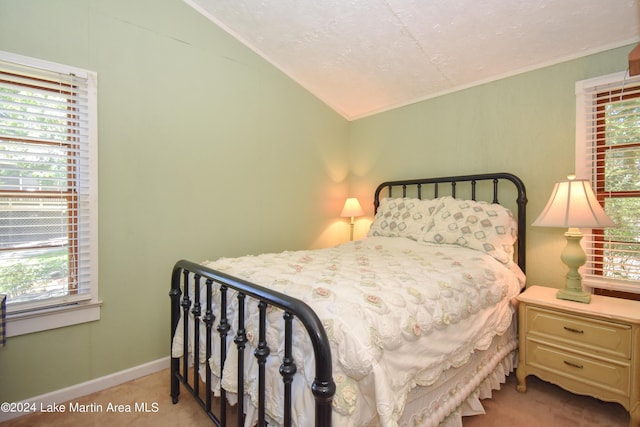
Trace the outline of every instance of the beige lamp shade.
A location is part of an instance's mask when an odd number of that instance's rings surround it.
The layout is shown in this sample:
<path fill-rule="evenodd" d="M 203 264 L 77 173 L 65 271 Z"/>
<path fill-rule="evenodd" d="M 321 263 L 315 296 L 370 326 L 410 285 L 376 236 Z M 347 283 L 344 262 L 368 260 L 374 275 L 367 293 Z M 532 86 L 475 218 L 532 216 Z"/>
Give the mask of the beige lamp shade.
<path fill-rule="evenodd" d="M 345 204 L 341 213 L 341 217 L 356 217 L 363 216 L 364 214 L 363 210 L 357 198 L 346 198 Z"/>
<path fill-rule="evenodd" d="M 534 226 L 571 228 L 599 228 L 615 226 L 614 222 L 609 218 L 595 197 L 589 181 L 580 179 L 573 179 L 570 175 L 567 180 L 556 183 L 550 198 L 542 212 L 532 224 Z"/>

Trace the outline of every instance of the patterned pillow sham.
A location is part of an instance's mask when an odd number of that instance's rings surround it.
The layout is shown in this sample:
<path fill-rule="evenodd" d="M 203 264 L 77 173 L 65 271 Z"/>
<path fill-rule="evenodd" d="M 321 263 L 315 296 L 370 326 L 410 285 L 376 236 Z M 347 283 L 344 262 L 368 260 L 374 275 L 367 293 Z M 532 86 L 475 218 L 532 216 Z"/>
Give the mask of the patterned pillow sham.
<path fill-rule="evenodd" d="M 513 262 L 514 245 L 517 238 L 517 223 L 511 212 L 503 206 L 482 201 L 460 200 L 449 196 L 436 199 L 440 201 L 430 222 L 424 229 L 419 241 L 441 244 L 453 244 L 485 252 L 504 264 Z"/>
<path fill-rule="evenodd" d="M 411 198 L 382 198 L 376 214 L 367 236 L 402 237 L 417 240 L 423 232 L 423 228 L 429 223 L 429 219 L 437 204 L 434 200 Z"/>

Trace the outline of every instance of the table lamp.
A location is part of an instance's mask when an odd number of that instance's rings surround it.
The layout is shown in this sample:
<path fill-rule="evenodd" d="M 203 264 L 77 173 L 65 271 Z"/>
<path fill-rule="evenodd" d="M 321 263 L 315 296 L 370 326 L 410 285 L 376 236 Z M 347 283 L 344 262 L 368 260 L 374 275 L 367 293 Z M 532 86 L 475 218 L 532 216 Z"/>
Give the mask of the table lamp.
<path fill-rule="evenodd" d="M 357 217 L 365 215 L 357 198 L 346 198 L 345 204 L 341 213 L 341 217 L 350 217 L 350 240 L 353 240 L 354 224 L 354 217 Z"/>
<path fill-rule="evenodd" d="M 569 228 L 565 235 L 567 244 L 561 255 L 562 260 L 569 270 L 566 276 L 565 287 L 557 292 L 556 298 L 586 303 L 590 303 L 591 293 L 584 292 L 582 286 L 582 278 L 578 270 L 586 261 L 586 255 L 580 244 L 583 235 L 579 228 L 601 228 L 615 226 L 614 222 L 609 218 L 595 196 L 588 180 L 575 179 L 575 175 L 569 175 L 567 180 L 556 183 L 550 198 L 542 212 L 532 224 L 534 226 Z"/>

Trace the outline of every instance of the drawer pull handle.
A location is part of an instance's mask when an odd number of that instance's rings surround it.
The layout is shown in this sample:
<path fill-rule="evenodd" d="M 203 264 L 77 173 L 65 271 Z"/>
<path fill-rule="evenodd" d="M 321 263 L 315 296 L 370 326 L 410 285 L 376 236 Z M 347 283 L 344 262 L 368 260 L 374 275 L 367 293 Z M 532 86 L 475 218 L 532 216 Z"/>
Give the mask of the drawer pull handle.
<path fill-rule="evenodd" d="M 580 369 L 582 369 L 584 368 L 583 365 L 582 365 L 567 361 L 564 361 L 565 364 L 572 367 Z"/>
<path fill-rule="evenodd" d="M 564 325 L 564 329 L 567 331 L 575 333 L 582 334 L 585 332 L 582 330 L 577 329 L 565 326 Z"/>

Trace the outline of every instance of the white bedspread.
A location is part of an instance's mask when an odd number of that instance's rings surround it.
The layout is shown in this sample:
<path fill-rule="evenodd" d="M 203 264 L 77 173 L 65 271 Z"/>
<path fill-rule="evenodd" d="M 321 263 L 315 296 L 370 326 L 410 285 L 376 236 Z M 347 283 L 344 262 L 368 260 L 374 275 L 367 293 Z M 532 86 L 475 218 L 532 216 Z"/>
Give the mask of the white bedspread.
<path fill-rule="evenodd" d="M 396 426 L 409 393 L 416 385 L 426 386 L 436 381 L 444 370 L 464 364 L 476 349 L 486 349 L 495 335 L 504 333 L 511 323 L 513 312 L 511 302 L 524 285 L 524 274 L 514 265 L 507 267 L 484 253 L 455 246 L 425 244 L 403 238 L 369 237 L 364 240 L 346 243 L 333 248 L 230 258 L 204 263 L 209 267 L 298 298 L 309 304 L 323 322 L 331 343 L 334 368 L 333 374 L 337 389 L 333 404 L 335 426 L 359 426 L 372 423 L 384 426 Z M 299 426 L 314 425 L 313 397 L 309 389 L 315 374 L 311 346 L 301 324 L 294 327 L 295 338 L 294 357 L 298 369 L 294 383 L 294 419 Z M 278 391 L 271 393 L 267 391 L 269 416 L 276 422 L 282 422 L 281 378 L 278 372 L 283 352 L 280 337 L 283 327 L 282 312 L 273 309 L 267 317 L 270 324 L 267 339 L 272 353 L 266 366 L 273 372 L 268 386 L 276 387 Z M 253 350 L 257 344 L 257 324 L 252 320 L 246 324 L 249 342 L 245 365 L 257 371 Z M 231 342 L 223 384 L 228 391 L 237 390 L 235 382 L 235 346 Z M 245 384 L 251 395 L 250 401 L 257 402 L 257 376 L 248 374 Z M 173 357 L 182 357 L 182 325 L 179 325 L 174 340 Z M 219 377 L 218 356 L 211 359 L 212 371 Z M 247 312 L 258 312 L 254 301 L 247 303 Z M 230 296 L 229 301 L 235 306 L 236 300 Z"/>

